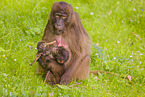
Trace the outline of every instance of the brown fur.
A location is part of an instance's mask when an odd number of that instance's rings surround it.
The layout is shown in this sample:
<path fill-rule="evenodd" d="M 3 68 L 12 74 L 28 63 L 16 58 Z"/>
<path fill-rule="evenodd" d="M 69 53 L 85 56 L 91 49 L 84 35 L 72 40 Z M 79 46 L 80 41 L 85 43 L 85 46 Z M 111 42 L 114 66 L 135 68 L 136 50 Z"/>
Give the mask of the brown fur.
<path fill-rule="evenodd" d="M 67 84 L 67 83 L 72 81 L 73 80 L 82 80 L 88 77 L 90 72 L 89 67 L 90 67 L 90 63 L 91 57 L 90 59 L 91 49 L 91 43 L 90 38 L 87 32 L 84 28 L 79 17 L 78 13 L 73 10 L 72 5 L 68 4 L 64 2 L 55 2 L 52 7 L 50 15 L 50 17 L 46 26 L 42 39 L 38 44 L 45 43 L 45 42 L 48 43 L 57 39 L 58 35 L 56 33 L 55 35 L 55 30 L 54 23 L 56 22 L 54 14 L 55 12 L 59 12 L 62 11 L 68 15 L 67 20 L 64 22 L 65 26 L 63 33 L 61 35 L 62 39 L 63 37 L 63 42 L 69 46 L 66 48 L 69 52 L 70 56 L 68 61 L 65 63 L 66 70 L 62 76 L 61 77 L 61 84 Z M 38 64 L 38 70 L 36 71 L 46 73 L 47 71 L 41 67 L 42 66 Z"/>

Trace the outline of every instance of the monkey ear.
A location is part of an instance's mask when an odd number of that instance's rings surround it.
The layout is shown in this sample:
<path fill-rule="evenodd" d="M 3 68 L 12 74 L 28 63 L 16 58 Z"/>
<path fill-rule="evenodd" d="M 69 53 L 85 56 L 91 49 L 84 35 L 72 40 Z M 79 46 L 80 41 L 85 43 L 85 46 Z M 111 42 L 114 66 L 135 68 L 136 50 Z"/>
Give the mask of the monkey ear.
<path fill-rule="evenodd" d="M 55 2 L 53 5 L 51 10 L 55 12 L 60 10 L 60 6 L 59 2 Z"/>
<path fill-rule="evenodd" d="M 55 21 L 54 13 L 57 11 L 59 11 L 60 6 L 59 2 L 55 2 L 52 7 L 50 15 L 50 20 L 53 24 Z"/>
<path fill-rule="evenodd" d="M 73 8 L 71 4 L 70 4 L 68 5 L 67 5 L 65 9 L 67 10 L 68 17 L 66 23 L 72 22 L 71 21 L 73 17 Z"/>

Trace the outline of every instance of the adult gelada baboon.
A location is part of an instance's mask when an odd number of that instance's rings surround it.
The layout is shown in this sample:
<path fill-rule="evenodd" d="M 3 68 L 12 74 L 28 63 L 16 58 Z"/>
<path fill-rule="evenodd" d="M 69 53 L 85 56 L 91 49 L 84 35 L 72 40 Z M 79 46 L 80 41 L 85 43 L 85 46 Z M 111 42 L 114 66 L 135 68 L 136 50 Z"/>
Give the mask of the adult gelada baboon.
<path fill-rule="evenodd" d="M 54 45 L 64 47 L 68 52 L 69 50 L 69 59 L 65 64 L 66 70 L 62 76 L 61 75 L 61 79 L 60 83 L 63 84 L 67 84 L 67 83 L 72 81 L 73 80 L 82 80 L 88 77 L 90 72 L 90 63 L 91 57 L 90 59 L 91 47 L 91 43 L 90 38 L 87 32 L 84 28 L 82 24 L 79 16 L 77 12 L 74 11 L 72 5 L 65 2 L 55 2 L 52 7 L 49 19 L 44 32 L 42 39 L 38 44 L 37 46 L 42 50 L 44 50 L 40 48 L 44 48 L 43 45 L 44 43 L 48 43 L 53 41 L 55 40 L 58 42 Z M 42 68 L 41 64 L 38 64 L 38 72 L 41 72 L 46 73 L 46 70 Z"/>

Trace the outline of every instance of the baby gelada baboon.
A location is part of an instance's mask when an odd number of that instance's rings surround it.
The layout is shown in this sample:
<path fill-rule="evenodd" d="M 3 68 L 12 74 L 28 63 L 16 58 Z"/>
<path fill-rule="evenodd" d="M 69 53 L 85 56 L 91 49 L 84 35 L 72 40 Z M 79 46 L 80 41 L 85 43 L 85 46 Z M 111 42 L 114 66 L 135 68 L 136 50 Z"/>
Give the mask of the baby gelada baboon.
<path fill-rule="evenodd" d="M 38 60 L 38 61 L 42 66 L 42 67 L 48 71 L 50 71 L 48 75 L 46 75 L 46 79 L 47 77 L 46 82 L 47 80 L 48 84 L 52 85 L 56 84 L 60 82 L 61 77 L 65 71 L 65 63 L 69 58 L 69 52 L 62 47 L 53 47 L 50 51 L 49 48 L 46 48 L 44 53 L 43 56 L 41 56 Z"/>

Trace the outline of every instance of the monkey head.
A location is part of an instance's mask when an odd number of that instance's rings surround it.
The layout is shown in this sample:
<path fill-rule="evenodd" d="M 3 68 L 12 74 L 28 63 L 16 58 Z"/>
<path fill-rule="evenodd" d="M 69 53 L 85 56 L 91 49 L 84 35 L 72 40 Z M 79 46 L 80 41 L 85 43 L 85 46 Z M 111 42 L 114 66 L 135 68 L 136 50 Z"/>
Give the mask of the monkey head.
<path fill-rule="evenodd" d="M 68 21 L 72 21 L 69 19 L 73 19 L 72 18 L 73 9 L 71 5 L 65 2 L 55 2 L 53 6 L 52 5 L 52 9 L 50 15 L 50 20 L 52 23 L 54 27 L 55 31 L 56 34 L 59 35 L 63 33 L 66 25 L 70 22 Z"/>
<path fill-rule="evenodd" d="M 54 47 L 52 50 L 52 55 L 54 59 L 58 64 L 63 65 L 69 58 L 69 52 L 67 51 L 62 47 Z"/>

